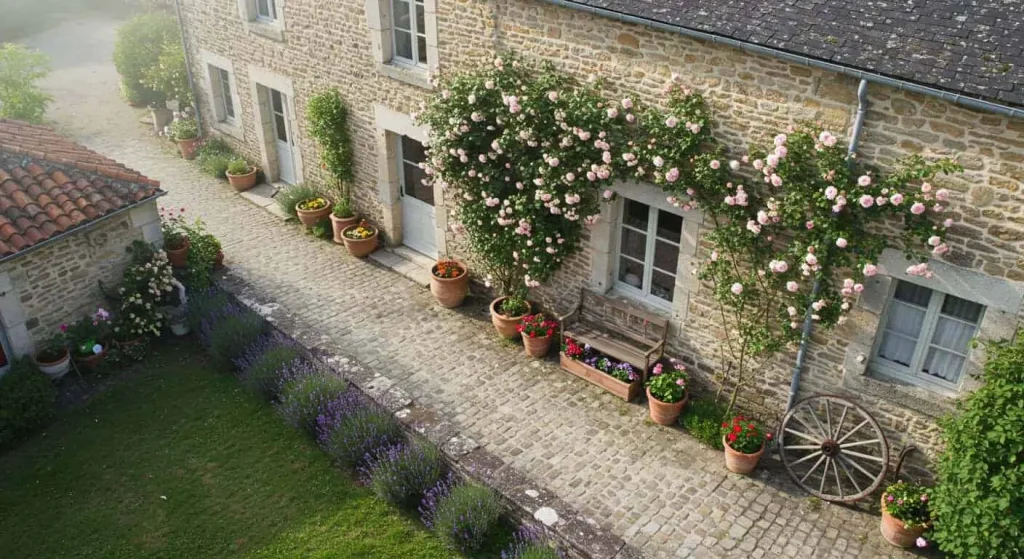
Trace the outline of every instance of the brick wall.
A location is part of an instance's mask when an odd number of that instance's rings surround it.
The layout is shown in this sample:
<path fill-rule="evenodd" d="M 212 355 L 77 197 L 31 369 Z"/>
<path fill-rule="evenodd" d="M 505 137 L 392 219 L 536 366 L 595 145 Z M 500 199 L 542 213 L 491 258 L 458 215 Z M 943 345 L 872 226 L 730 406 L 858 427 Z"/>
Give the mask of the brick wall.
<path fill-rule="evenodd" d="M 857 81 L 839 75 L 529 0 L 459 0 L 439 2 L 437 18 L 440 67 L 447 70 L 470 68 L 506 49 L 549 61 L 582 79 L 593 73 L 604 78 L 610 96 L 630 95 L 652 105 L 662 103 L 660 90 L 673 73 L 708 98 L 716 114 L 715 135 L 738 152 L 799 121 L 819 121 L 841 136 L 849 134 L 857 106 Z M 182 0 L 191 52 L 204 49 L 232 59 L 241 94 L 245 138 L 235 144 L 255 161 L 260 159 L 255 127 L 254 105 L 246 72 L 251 65 L 291 77 L 295 89 L 300 147 L 308 181 L 324 181 L 314 146 L 305 130 L 303 106 L 310 95 L 326 87 L 338 87 L 351 106 L 351 128 L 356 164 L 352 191 L 358 212 L 380 223 L 383 211 L 378 194 L 378 158 L 373 106 L 379 103 L 401 112 L 414 112 L 430 92 L 377 73 L 363 2 L 348 0 L 326 3 L 309 0 L 284 0 L 286 42 L 277 42 L 244 32 L 236 0 Z M 954 192 L 950 263 L 1012 281 L 1024 281 L 1024 194 L 1024 121 L 964 109 L 946 102 L 872 85 L 860 154 L 883 166 L 909 153 L 957 158 L 966 168 L 964 175 L 940 182 Z M 815 332 L 800 395 L 821 392 L 848 394 L 882 421 L 895 448 L 912 443 L 933 451 L 937 444 L 936 411 L 950 408 L 948 400 L 925 393 L 914 393 L 942 404 L 923 411 L 902 405 L 899 398 L 885 398 L 885 386 L 869 394 L 847 365 L 850 345 L 877 326 L 878 315 L 858 309 L 847 324 L 830 333 Z M 690 360 L 705 376 L 719 367 L 717 351 L 722 334 L 713 318 L 714 305 L 702 290 L 674 313 L 670 353 Z M 795 352 L 788 352 L 761 366 L 757 387 L 747 391 L 743 403 L 769 419 L 779 417 L 785 404 Z M 550 285 L 536 290 L 533 296 L 556 311 L 566 311 L 590 277 L 592 250 L 588 246 L 568 261 Z M 210 100 L 200 95 L 205 110 Z"/>

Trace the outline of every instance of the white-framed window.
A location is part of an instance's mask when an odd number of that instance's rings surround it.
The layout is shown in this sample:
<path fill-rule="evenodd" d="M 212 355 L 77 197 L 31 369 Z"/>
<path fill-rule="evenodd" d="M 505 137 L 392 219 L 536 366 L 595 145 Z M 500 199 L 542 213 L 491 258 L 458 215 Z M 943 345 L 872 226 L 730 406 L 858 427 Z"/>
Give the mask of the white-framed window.
<path fill-rule="evenodd" d="M 432 184 L 428 185 L 423 183 L 427 177 L 425 172 L 419 165 L 426 160 L 425 149 L 422 143 L 403 134 L 396 143 L 397 151 L 397 159 L 399 163 L 399 170 L 398 174 L 402 196 L 412 197 L 432 206 L 434 205 L 434 190 Z"/>
<path fill-rule="evenodd" d="M 424 0 L 391 0 L 393 60 L 423 67 L 427 67 L 427 50 L 426 13 Z"/>
<path fill-rule="evenodd" d="M 971 341 L 977 333 L 986 309 L 983 305 L 903 280 L 897 282 L 890 296 L 885 314 L 881 320 L 872 363 L 872 371 L 915 384 L 955 391 L 959 388 L 969 357 Z"/>
<path fill-rule="evenodd" d="M 256 0 L 256 19 L 273 22 L 277 19 L 276 12 L 275 0 Z"/>
<path fill-rule="evenodd" d="M 233 91 L 231 83 L 231 75 L 229 71 L 211 64 L 208 68 L 213 99 L 213 107 L 217 122 L 222 122 L 231 125 L 235 124 L 236 114 L 236 110 L 233 95 Z"/>
<path fill-rule="evenodd" d="M 622 202 L 617 234 L 616 268 L 614 273 L 616 289 L 627 295 L 642 299 L 658 306 L 670 308 L 674 298 L 681 243 L 683 236 L 683 216 L 642 202 L 626 198 Z"/>

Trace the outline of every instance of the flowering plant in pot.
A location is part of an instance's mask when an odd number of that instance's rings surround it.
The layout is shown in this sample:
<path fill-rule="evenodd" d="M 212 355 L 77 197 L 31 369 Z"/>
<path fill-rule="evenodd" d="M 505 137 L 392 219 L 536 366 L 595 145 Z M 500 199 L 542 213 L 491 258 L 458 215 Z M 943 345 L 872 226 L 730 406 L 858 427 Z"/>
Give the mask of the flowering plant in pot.
<path fill-rule="evenodd" d="M 240 157 L 233 160 L 229 163 L 225 174 L 232 187 L 239 192 L 243 192 L 248 190 L 255 186 L 256 180 L 257 168 Z"/>
<path fill-rule="evenodd" d="M 195 118 L 187 115 L 176 113 L 173 120 L 170 125 L 170 136 L 177 144 L 182 157 L 187 160 L 191 160 L 195 158 L 198 145 L 201 141 L 198 124 Z"/>
<path fill-rule="evenodd" d="M 378 235 L 378 230 L 373 226 L 364 220 L 358 225 L 349 226 L 342 233 L 343 240 L 346 248 L 352 256 L 359 257 L 365 257 L 374 251 L 377 247 Z"/>
<path fill-rule="evenodd" d="M 531 312 L 532 306 L 522 294 L 514 294 L 498 298 L 492 301 L 490 308 L 492 323 L 501 336 L 508 339 L 514 338 L 519 332 L 518 328 L 523 318 Z M 523 289 L 518 291 L 522 293 Z"/>
<path fill-rule="evenodd" d="M 633 400 L 640 392 L 641 371 L 628 362 L 623 362 L 607 357 L 588 344 L 582 344 L 570 336 L 566 336 L 562 339 L 560 358 L 561 368 L 627 401 Z"/>
<path fill-rule="evenodd" d="M 900 547 L 910 547 L 916 544 L 920 547 L 924 547 L 928 544 L 921 536 L 930 524 L 929 501 L 929 493 L 927 488 L 919 485 L 902 481 L 898 481 L 886 488 L 881 497 L 881 507 L 882 515 L 880 529 L 883 536 L 890 544 Z"/>
<path fill-rule="evenodd" d="M 111 314 L 101 307 L 91 315 L 84 317 L 70 325 L 62 325 L 61 329 L 69 343 L 75 360 L 81 365 L 89 369 L 95 369 L 103 360 L 107 351 L 106 342 L 110 334 Z"/>
<path fill-rule="evenodd" d="M 45 374 L 52 379 L 55 380 L 62 378 L 70 369 L 71 363 L 71 355 L 68 349 L 66 337 L 62 329 L 61 333 L 45 343 L 34 355 L 33 359 L 37 367 Z"/>
<path fill-rule="evenodd" d="M 674 424 L 688 401 L 688 378 L 685 365 L 674 359 L 669 359 L 670 367 L 666 368 L 661 362 L 655 364 L 651 371 L 651 378 L 647 380 L 646 389 L 650 407 L 649 411 L 652 421 L 661 425 L 670 425 Z"/>
<path fill-rule="evenodd" d="M 332 224 L 333 237 L 333 241 L 338 244 L 344 244 L 344 240 L 342 234 L 345 229 L 359 223 L 359 219 L 351 208 L 351 199 L 346 193 L 338 197 L 338 201 L 334 206 L 330 215 L 330 219 Z"/>
<path fill-rule="evenodd" d="M 459 306 L 464 300 L 468 293 L 469 283 L 468 267 L 449 257 L 439 260 L 431 269 L 431 280 L 430 289 L 440 305 L 447 308 L 453 308 Z"/>
<path fill-rule="evenodd" d="M 331 213 L 332 207 L 332 203 L 325 197 L 321 196 L 317 196 L 300 201 L 296 205 L 296 212 L 299 220 L 305 227 L 312 227 L 316 225 L 326 218 Z"/>
<path fill-rule="evenodd" d="M 761 423 L 755 420 L 747 418 L 741 415 L 736 415 L 731 421 L 722 423 L 722 432 L 726 466 L 731 472 L 742 474 L 748 474 L 754 470 L 765 449 L 765 442 L 772 440 L 772 434 L 766 431 Z"/>
<path fill-rule="evenodd" d="M 542 314 L 525 315 L 517 328 L 522 337 L 526 353 L 531 357 L 542 358 L 548 354 L 554 336 L 558 328 L 558 322 L 547 318 Z"/>
<path fill-rule="evenodd" d="M 184 216 L 185 207 L 176 210 L 172 208 L 160 207 L 159 211 L 161 219 L 161 228 L 167 257 L 172 266 L 183 269 L 187 264 L 188 253 L 190 249 L 189 228 Z"/>

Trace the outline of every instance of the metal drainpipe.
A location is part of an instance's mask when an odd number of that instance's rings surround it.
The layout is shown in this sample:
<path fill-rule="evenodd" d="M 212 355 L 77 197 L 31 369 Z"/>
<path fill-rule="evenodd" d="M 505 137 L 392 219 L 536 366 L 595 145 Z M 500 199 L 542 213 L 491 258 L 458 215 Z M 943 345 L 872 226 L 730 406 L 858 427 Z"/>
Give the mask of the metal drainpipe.
<path fill-rule="evenodd" d="M 798 392 L 802 370 L 806 359 L 808 347 L 813 326 L 813 309 L 809 304 L 805 314 L 801 340 L 792 374 L 791 384 L 788 396 L 786 411 L 790 410 L 794 404 Z M 862 79 L 858 87 L 858 106 L 848 148 L 848 155 L 852 164 L 862 131 L 867 107 L 867 97 L 868 81 Z M 815 300 L 820 289 L 820 280 L 816 279 L 813 286 L 810 298 L 812 304 Z"/>
<path fill-rule="evenodd" d="M 195 117 L 200 139 L 203 135 L 203 124 L 199 104 L 197 90 L 195 85 L 190 56 L 187 46 L 187 38 L 180 4 L 180 0 L 173 0 L 176 16 L 178 21 L 182 47 L 184 52 L 187 79 L 193 96 L 193 105 L 195 109 Z"/>

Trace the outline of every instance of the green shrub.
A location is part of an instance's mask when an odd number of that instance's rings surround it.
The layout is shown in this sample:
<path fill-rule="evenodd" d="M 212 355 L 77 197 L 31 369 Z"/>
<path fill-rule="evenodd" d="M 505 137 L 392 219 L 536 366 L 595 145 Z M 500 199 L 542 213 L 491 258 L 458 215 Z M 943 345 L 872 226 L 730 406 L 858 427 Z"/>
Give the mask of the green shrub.
<path fill-rule="evenodd" d="M 240 157 L 235 157 L 229 161 L 226 171 L 233 175 L 244 175 L 251 172 L 252 168 L 246 160 Z"/>
<path fill-rule="evenodd" d="M 347 382 L 343 379 L 324 372 L 296 378 L 285 383 L 281 392 L 281 400 L 278 409 L 291 425 L 305 430 L 312 435 L 316 435 L 317 418 L 328 403 L 336 398 L 347 390 Z"/>
<path fill-rule="evenodd" d="M 433 445 L 427 442 L 415 442 L 408 445 L 393 446 L 378 451 L 368 464 L 370 483 L 378 497 L 395 505 L 412 508 L 419 504 L 423 495 L 440 481 L 446 469 L 439 450 Z"/>
<path fill-rule="evenodd" d="M 726 411 L 725 407 L 718 403 L 712 398 L 700 398 L 691 401 L 685 409 L 680 419 L 681 424 L 685 430 L 702 443 L 718 450 L 723 450 L 721 428 Z"/>
<path fill-rule="evenodd" d="M 341 183 L 352 179 L 352 151 L 348 133 L 348 111 L 338 89 L 330 89 L 311 96 L 307 106 L 308 129 L 310 134 L 318 143 L 321 149 L 320 157 L 326 169 Z"/>
<path fill-rule="evenodd" d="M 194 293 L 189 293 L 188 298 L 186 320 L 189 327 L 193 332 L 200 332 L 204 321 L 213 318 L 229 305 L 231 301 L 228 295 L 224 292 L 218 289 L 211 288 Z"/>
<path fill-rule="evenodd" d="M 226 172 L 228 172 L 234 156 L 227 154 L 208 154 L 203 156 L 197 155 L 196 160 L 202 172 L 216 178 L 222 179 L 226 179 Z"/>
<path fill-rule="evenodd" d="M 17 44 L 0 42 L 0 118 L 10 118 L 35 123 L 41 122 L 47 105 L 53 98 L 44 92 L 37 84 L 38 80 L 45 78 L 50 72 L 49 64 L 50 58 L 42 53 Z"/>
<path fill-rule="evenodd" d="M 368 456 L 373 456 L 377 450 L 399 444 L 403 439 L 402 428 L 394 416 L 385 409 L 378 406 L 362 402 L 357 398 L 353 397 L 329 406 L 318 426 L 318 440 L 327 453 L 336 461 L 345 467 L 356 468 L 364 464 Z"/>
<path fill-rule="evenodd" d="M 193 105 L 193 96 L 189 84 L 184 51 L 179 39 L 176 35 L 172 41 L 164 44 L 158 58 L 157 64 L 146 71 L 144 79 L 145 85 L 152 90 L 160 92 L 169 99 L 177 100 L 181 108 Z"/>
<path fill-rule="evenodd" d="M 293 217 L 297 217 L 296 205 L 300 202 L 316 197 L 323 196 L 322 190 L 312 185 L 304 184 L 295 185 L 277 193 L 275 199 L 279 205 L 279 207 Z"/>
<path fill-rule="evenodd" d="M 937 470 L 939 483 L 932 493 L 930 508 L 934 524 L 932 535 L 944 552 L 953 557 L 978 558 L 1024 557 L 1024 431 L 1021 427 L 1024 423 L 1024 335 L 1018 333 L 1015 342 L 992 343 L 986 347 L 987 359 L 984 369 L 984 384 L 959 404 L 956 414 L 942 421 L 944 448 L 938 459 Z"/>
<path fill-rule="evenodd" d="M 348 218 L 353 217 L 354 213 L 351 207 L 351 199 L 347 196 L 341 196 L 334 206 L 332 212 L 335 217 L 342 218 Z"/>
<path fill-rule="evenodd" d="M 170 136 L 172 140 L 178 141 L 195 139 L 199 137 L 199 132 L 198 121 L 193 117 L 182 116 L 174 119 L 170 125 Z"/>
<path fill-rule="evenodd" d="M 432 516 L 432 525 L 435 533 L 453 549 L 466 553 L 478 550 L 486 541 L 497 525 L 501 513 L 502 507 L 497 495 L 489 488 L 473 484 L 455 486 L 438 504 Z"/>
<path fill-rule="evenodd" d="M 148 73 L 159 64 L 165 49 L 165 45 L 180 41 L 175 17 L 165 13 L 153 12 L 136 16 L 118 28 L 113 57 L 114 64 L 122 79 L 123 88 L 128 92 L 127 97 L 149 104 L 162 105 L 168 98 L 166 94 L 148 85 Z"/>
<path fill-rule="evenodd" d="M 258 342 L 246 351 L 249 356 L 249 360 L 236 359 L 236 364 L 242 369 L 240 373 L 243 385 L 261 395 L 268 400 L 274 400 L 278 395 L 282 372 L 302 356 L 294 344 L 269 341 L 266 343 Z"/>
<path fill-rule="evenodd" d="M 265 330 L 266 322 L 264 318 L 251 309 L 240 309 L 236 307 L 229 307 L 231 312 L 213 325 L 209 335 L 210 339 L 209 344 L 211 354 L 225 367 L 232 365 L 234 359 L 242 355 L 244 351 L 256 341 Z"/>
<path fill-rule="evenodd" d="M 13 361 L 9 371 L 0 378 L 0 449 L 29 435 L 50 422 L 55 412 L 56 391 L 50 379 L 42 373 L 27 359 Z"/>
<path fill-rule="evenodd" d="M 514 559 L 563 559 L 557 550 L 543 543 L 535 542 L 527 545 L 517 553 Z"/>

